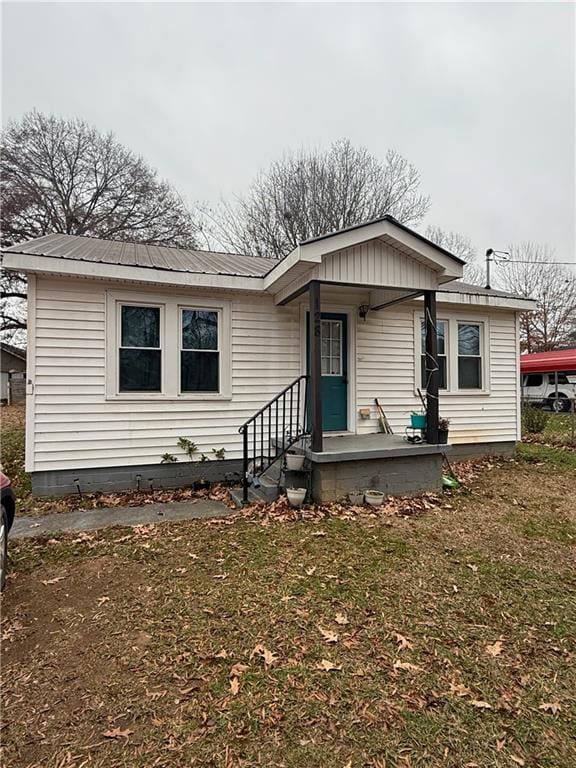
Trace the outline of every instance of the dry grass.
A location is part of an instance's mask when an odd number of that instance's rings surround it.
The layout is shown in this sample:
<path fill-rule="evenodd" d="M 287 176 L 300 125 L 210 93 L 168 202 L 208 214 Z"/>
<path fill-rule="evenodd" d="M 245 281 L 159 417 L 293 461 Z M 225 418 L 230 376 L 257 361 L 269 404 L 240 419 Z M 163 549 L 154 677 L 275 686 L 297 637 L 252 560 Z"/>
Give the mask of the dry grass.
<path fill-rule="evenodd" d="M 525 765 L 535 768 L 567 768 L 576 764 L 574 725 L 576 583 L 574 567 L 576 472 L 533 455 L 530 460 L 488 467 L 468 489 L 419 516 L 289 522 L 268 517 L 212 523 L 194 522 L 20 543 L 13 547 L 13 571 L 4 600 L 3 676 L 5 765 L 66 768 L 131 766 L 267 766 L 340 768 L 362 766 L 397 768 Z"/>

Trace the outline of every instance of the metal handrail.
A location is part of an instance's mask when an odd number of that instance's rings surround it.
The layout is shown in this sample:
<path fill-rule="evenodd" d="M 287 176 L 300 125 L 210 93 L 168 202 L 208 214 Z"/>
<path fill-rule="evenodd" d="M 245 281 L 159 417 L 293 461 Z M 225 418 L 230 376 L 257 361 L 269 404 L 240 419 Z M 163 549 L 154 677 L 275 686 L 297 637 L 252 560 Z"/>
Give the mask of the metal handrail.
<path fill-rule="evenodd" d="M 308 381 L 308 374 L 303 374 L 288 385 L 271 400 L 245 422 L 239 429 L 239 433 L 243 432 L 244 428 L 254 421 L 272 405 L 291 389 L 300 381 L 304 380 Z"/>
<path fill-rule="evenodd" d="M 308 375 L 304 374 L 293 381 L 238 428 L 243 437 L 243 500 L 245 504 L 248 500 L 248 491 L 251 480 L 249 474 L 254 478 L 260 475 L 285 454 L 293 444 L 299 441 L 304 435 L 309 434 L 307 424 L 308 398 Z M 250 449 L 252 448 L 253 473 L 249 473 Z M 272 429 L 273 410 L 275 418 L 275 430 Z M 305 399 L 302 405 L 302 389 Z"/>

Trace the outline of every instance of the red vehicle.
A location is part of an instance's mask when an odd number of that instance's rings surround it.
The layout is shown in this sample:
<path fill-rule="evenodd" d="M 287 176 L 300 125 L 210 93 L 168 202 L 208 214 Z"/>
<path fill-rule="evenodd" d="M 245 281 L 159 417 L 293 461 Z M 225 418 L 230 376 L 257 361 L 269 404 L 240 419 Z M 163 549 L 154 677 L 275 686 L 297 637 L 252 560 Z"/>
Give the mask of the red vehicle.
<path fill-rule="evenodd" d="M 10 479 L 2 472 L 0 472 L 1 519 L 0 522 L 0 590 L 4 589 L 6 577 L 8 536 L 10 530 L 15 516 L 15 497 L 11 485 Z"/>
<path fill-rule="evenodd" d="M 522 393 L 523 399 L 543 407 L 548 407 L 557 412 L 568 411 L 576 397 L 576 349 L 567 349 L 554 351 L 521 355 L 520 362 Z"/>

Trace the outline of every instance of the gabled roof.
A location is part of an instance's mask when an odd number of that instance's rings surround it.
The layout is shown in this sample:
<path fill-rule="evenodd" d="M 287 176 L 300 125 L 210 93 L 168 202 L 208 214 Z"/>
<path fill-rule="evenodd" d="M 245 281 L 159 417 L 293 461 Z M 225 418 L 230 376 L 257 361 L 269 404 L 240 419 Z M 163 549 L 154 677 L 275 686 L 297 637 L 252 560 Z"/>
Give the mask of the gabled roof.
<path fill-rule="evenodd" d="M 393 224 L 400 229 L 444 254 L 450 257 L 463 266 L 466 262 L 418 232 L 406 226 L 390 215 L 385 215 L 377 218 L 325 234 L 308 239 L 300 242 L 300 245 L 305 245 L 356 230 L 356 229 L 383 222 L 388 222 Z"/>
<path fill-rule="evenodd" d="M 274 267 L 277 262 L 264 258 L 235 254 L 150 245 L 130 242 L 106 240 L 82 236 L 59 234 L 51 234 L 9 247 L 3 252 L 27 255 L 44 256 L 79 261 L 84 261 L 134 267 L 149 268 L 189 273 L 251 277 L 262 277 Z"/>

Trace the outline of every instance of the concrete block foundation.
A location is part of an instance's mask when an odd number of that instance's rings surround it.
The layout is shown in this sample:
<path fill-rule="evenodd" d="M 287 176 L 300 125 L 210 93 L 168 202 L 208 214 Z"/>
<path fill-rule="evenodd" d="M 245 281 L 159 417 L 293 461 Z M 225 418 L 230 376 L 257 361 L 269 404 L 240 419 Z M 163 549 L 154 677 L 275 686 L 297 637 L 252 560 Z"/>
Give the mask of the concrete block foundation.
<path fill-rule="evenodd" d="M 413 495 L 428 491 L 439 491 L 442 486 L 442 455 L 438 453 L 408 457 L 379 458 L 354 460 L 343 462 L 313 463 L 312 491 L 314 500 L 321 502 L 329 502 L 343 497 L 355 490 L 378 490 L 388 495 Z"/>
<path fill-rule="evenodd" d="M 214 482 L 232 481 L 239 482 L 243 465 L 241 460 L 212 460 L 205 462 L 181 462 L 161 464 L 148 464 L 114 467 L 38 471 L 32 473 L 32 494 L 42 497 L 60 496 L 76 493 L 78 484 L 83 493 L 108 492 L 156 488 L 176 488 L 190 486 L 196 481 L 204 479 Z"/>

